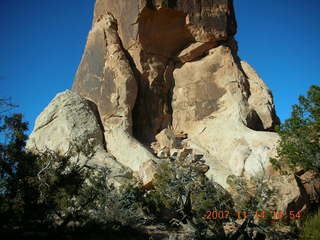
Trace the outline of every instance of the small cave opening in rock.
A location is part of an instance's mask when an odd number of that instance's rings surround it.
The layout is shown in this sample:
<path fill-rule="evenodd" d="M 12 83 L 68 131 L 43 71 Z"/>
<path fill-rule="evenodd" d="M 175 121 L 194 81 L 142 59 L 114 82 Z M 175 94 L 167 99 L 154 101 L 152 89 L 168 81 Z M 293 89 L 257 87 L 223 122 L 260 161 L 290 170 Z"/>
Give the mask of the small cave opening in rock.
<path fill-rule="evenodd" d="M 265 131 L 262 120 L 261 120 L 259 116 L 255 110 L 253 110 L 247 115 L 246 122 L 246 126 L 251 129 L 257 131 Z"/>

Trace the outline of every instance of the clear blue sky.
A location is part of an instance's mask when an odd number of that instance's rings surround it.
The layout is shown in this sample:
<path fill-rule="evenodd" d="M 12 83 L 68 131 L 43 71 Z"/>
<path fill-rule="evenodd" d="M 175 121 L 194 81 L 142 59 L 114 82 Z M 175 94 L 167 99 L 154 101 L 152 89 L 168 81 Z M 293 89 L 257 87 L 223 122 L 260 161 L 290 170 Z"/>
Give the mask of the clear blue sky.
<path fill-rule="evenodd" d="M 22 112 L 32 128 L 36 117 L 58 92 L 70 88 L 85 45 L 87 35 L 91 25 L 94 0 L 0 0 L 0 7 L 0 98 L 11 97 L 13 102 L 20 105 L 17 111 Z M 275 99 L 277 113 L 282 121 L 290 116 L 291 105 L 296 103 L 299 95 L 305 93 L 311 84 L 320 84 L 320 18 L 319 14 L 320 6 L 320 0 L 234 0 L 238 25 L 238 31 L 236 38 L 239 44 L 239 56 L 253 66 L 272 91 Z"/>

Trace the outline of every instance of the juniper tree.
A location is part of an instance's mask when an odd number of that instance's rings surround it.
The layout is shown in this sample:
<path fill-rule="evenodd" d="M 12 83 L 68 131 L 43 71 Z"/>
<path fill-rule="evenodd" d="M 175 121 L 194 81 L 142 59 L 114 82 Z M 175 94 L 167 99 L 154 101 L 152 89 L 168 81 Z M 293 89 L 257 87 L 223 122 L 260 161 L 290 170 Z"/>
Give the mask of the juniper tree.
<path fill-rule="evenodd" d="M 313 84 L 308 91 L 306 96 L 300 96 L 298 104 L 293 105 L 291 115 L 286 121 L 277 128 L 277 131 L 281 138 L 278 149 L 278 153 L 276 158 L 272 160 L 273 165 L 278 169 L 284 169 L 283 167 L 287 165 L 292 169 L 302 168 L 306 170 L 314 170 L 320 173 L 320 87 Z"/>

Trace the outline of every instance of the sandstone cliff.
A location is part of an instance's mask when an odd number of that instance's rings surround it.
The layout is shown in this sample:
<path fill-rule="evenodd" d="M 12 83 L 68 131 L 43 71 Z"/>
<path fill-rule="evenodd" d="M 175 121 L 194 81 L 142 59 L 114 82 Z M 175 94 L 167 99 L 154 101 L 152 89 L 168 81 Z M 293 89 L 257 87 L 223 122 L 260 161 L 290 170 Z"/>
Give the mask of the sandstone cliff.
<path fill-rule="evenodd" d="M 220 184 L 225 185 L 226 176 L 233 174 L 239 175 L 244 174 L 252 175 L 261 170 L 261 166 L 268 168 L 269 157 L 273 155 L 278 137 L 275 133 L 270 132 L 278 121 L 275 111 L 271 93 L 249 64 L 241 61 L 237 54 L 237 44 L 234 38 L 236 31 L 236 23 L 232 0 L 200 1 L 168 1 L 135 0 L 129 1 L 97 0 L 94 13 L 93 25 L 89 34 L 84 54 L 77 72 L 72 90 L 96 104 L 103 127 L 107 150 L 121 163 L 136 171 L 143 162 L 152 159 L 156 161 L 155 156 L 150 153 L 149 147 L 161 130 L 171 127 L 175 134 L 187 134 L 188 138 L 184 140 L 184 145 L 205 156 L 210 168 L 207 174 L 214 177 Z"/>
<path fill-rule="evenodd" d="M 29 139 L 28 148 L 48 148 L 65 153 L 70 142 L 92 142 L 97 153 L 90 164 L 105 165 L 113 169 L 115 176 L 129 178 L 135 173 L 140 173 L 140 177 L 148 182 L 152 180 L 155 165 L 164 157 L 189 149 L 196 155 L 202 155 L 206 160 L 205 172 L 223 186 L 227 187 L 226 179 L 229 174 L 249 176 L 256 175 L 260 170 L 270 168 L 269 157 L 274 156 L 278 137 L 273 128 L 279 121 L 276 115 L 271 92 L 249 64 L 241 60 L 237 54 L 237 44 L 234 37 L 237 29 L 232 0 L 195 1 L 191 0 L 132 0 L 128 1 L 106 0 L 96 0 L 92 28 L 89 33 L 84 53 L 73 83 L 72 90 L 59 94 L 38 118 L 34 130 Z"/>
<path fill-rule="evenodd" d="M 109 0 L 96 0 L 92 28 L 89 33 L 84 53 L 73 83 L 72 90 L 59 94 L 39 116 L 28 142 L 27 148 L 50 149 L 64 153 L 71 143 L 85 144 L 90 143 L 96 152 L 90 161 L 83 164 L 100 167 L 106 166 L 111 168 L 115 181 L 121 183 L 137 175 L 149 188 L 155 169 L 155 165 L 170 156 L 179 159 L 186 159 L 188 154 L 195 159 L 205 159 L 207 163 L 199 165 L 202 171 L 224 187 L 228 188 L 226 180 L 230 174 L 249 177 L 264 171 L 275 177 L 274 184 L 281 189 L 281 205 L 285 208 L 293 205 L 296 210 L 306 206 L 305 191 L 297 179 L 277 176 L 271 168 L 269 158 L 276 155 L 276 148 L 279 137 L 273 132 L 274 126 L 280 122 L 276 115 L 271 92 L 249 64 L 241 60 L 237 53 L 237 43 L 234 37 L 237 29 L 232 0 L 131 0 L 127 1 Z"/>

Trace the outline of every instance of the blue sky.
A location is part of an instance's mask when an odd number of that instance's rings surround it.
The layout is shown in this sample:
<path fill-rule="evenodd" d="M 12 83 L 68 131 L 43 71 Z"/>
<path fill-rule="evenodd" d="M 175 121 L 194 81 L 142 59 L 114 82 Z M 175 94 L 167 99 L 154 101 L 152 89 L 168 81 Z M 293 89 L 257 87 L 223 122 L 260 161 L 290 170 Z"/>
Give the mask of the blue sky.
<path fill-rule="evenodd" d="M 84 49 L 87 35 L 91 25 L 94 0 L 0 0 L 0 7 L 0 37 L 0 98 L 11 97 L 12 102 L 21 105 L 16 111 L 22 112 L 29 123 L 32 130 L 35 119 L 57 93 L 70 88 Z M 234 0 L 238 25 L 238 31 L 236 38 L 239 44 L 239 56 L 253 66 L 272 91 L 275 99 L 277 112 L 282 121 L 290 116 L 291 105 L 297 103 L 298 96 L 305 93 L 311 84 L 320 84 L 320 43 L 320 19 L 319 15 L 320 5 L 320 0 L 310 0 L 306 1 L 298 0 Z"/>

